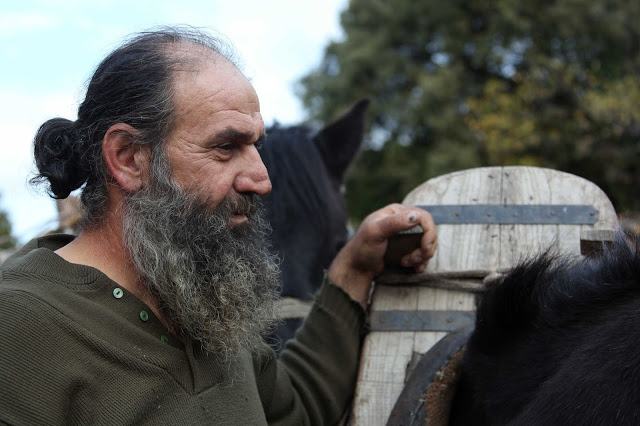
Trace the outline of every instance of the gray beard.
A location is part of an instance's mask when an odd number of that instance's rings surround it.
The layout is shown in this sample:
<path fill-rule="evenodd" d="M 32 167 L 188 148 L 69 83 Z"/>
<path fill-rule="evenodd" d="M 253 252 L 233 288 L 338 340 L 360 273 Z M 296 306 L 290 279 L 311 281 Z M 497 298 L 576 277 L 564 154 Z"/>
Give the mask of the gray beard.
<path fill-rule="evenodd" d="M 266 236 L 270 229 L 258 208 L 259 199 L 257 195 L 240 195 L 235 199 L 226 199 L 212 211 L 209 203 L 202 201 L 198 194 L 186 194 L 170 177 L 164 178 L 156 175 L 149 186 L 126 198 L 123 208 L 123 222 L 124 242 L 135 268 L 150 292 L 160 301 L 160 308 L 165 318 L 176 332 L 199 342 L 205 351 L 222 355 L 225 359 L 243 350 L 254 351 L 262 345 L 262 337 L 274 329 L 276 323 L 275 302 L 278 293 L 279 274 L 277 260 L 270 251 Z M 233 228 L 229 226 L 230 216 L 238 213 L 247 215 L 249 222 Z"/>

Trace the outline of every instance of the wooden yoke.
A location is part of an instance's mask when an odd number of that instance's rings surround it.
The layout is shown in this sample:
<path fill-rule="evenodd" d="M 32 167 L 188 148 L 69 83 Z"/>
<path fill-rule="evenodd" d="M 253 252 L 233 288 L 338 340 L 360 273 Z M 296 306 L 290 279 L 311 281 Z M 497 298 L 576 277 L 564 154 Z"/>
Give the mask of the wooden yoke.
<path fill-rule="evenodd" d="M 594 248 L 593 239 L 609 238 L 619 226 L 614 208 L 604 192 L 591 182 L 576 176 L 554 170 L 530 167 L 492 167 L 466 170 L 431 179 L 410 192 L 402 203 L 409 205 L 434 206 L 432 213 L 438 229 L 438 250 L 423 275 L 388 270 L 377 279 L 371 307 L 371 332 L 365 340 L 351 419 L 353 425 L 385 425 L 413 367 L 425 353 L 449 332 L 473 324 L 476 292 L 480 291 L 493 274 L 510 268 L 526 257 L 552 247 L 560 253 L 581 253 L 581 238 L 585 247 Z"/>

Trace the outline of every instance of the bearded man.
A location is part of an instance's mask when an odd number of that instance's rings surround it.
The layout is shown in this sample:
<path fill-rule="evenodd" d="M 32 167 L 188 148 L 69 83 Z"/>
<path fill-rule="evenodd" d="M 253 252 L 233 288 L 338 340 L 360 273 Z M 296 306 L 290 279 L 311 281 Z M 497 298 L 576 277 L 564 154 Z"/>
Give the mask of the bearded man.
<path fill-rule="evenodd" d="M 34 152 L 39 175 L 33 180 L 47 182 L 52 196 L 62 199 L 81 186 L 86 222 L 78 237 L 55 235 L 33 240 L 2 265 L 0 287 L 0 421 L 15 425 L 52 424 L 337 424 L 353 393 L 360 346 L 365 330 L 365 309 L 372 280 L 382 267 L 388 237 L 419 224 L 425 231 L 421 247 L 403 257 L 404 265 L 423 271 L 436 246 L 435 227 L 428 212 L 394 204 L 370 215 L 332 264 L 306 323 L 278 360 L 260 338 L 273 324 L 278 267 L 263 238 L 268 230 L 259 212 L 259 197 L 269 192 L 272 186 L 257 150 L 265 135 L 257 95 L 222 42 L 194 30 L 169 28 L 137 35 L 108 56 L 95 71 L 75 122 L 59 118 L 44 122 L 35 137 Z"/>

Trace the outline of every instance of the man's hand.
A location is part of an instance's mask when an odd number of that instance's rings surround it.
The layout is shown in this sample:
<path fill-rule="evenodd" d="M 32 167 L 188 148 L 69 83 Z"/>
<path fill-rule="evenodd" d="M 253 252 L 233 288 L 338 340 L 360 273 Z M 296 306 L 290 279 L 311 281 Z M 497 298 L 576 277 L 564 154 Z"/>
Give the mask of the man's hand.
<path fill-rule="evenodd" d="M 353 299 L 366 308 L 370 287 L 374 277 L 380 274 L 384 267 L 383 259 L 388 240 L 391 236 L 419 225 L 423 228 L 424 232 L 420 247 L 405 255 L 402 259 L 402 266 L 407 267 L 413 267 L 416 272 L 422 272 L 426 267 L 430 258 L 434 255 L 437 244 L 437 233 L 435 225 L 430 214 L 422 209 L 396 204 L 392 204 L 371 214 L 363 221 L 355 235 L 340 251 L 329 268 L 328 277 L 331 282 L 341 287 Z"/>

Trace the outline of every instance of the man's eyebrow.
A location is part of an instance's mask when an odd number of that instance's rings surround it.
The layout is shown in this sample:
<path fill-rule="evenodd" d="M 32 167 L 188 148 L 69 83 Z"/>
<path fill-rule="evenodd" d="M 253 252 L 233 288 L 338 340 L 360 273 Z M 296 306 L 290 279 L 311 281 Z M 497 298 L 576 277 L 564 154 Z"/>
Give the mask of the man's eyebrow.
<path fill-rule="evenodd" d="M 252 143 L 255 136 L 254 132 L 245 132 L 232 128 L 228 128 L 218 133 L 211 138 L 211 143 L 214 144 L 227 142 L 236 143 Z M 266 137 L 266 133 L 262 133 L 256 141 L 256 143 L 260 143 L 264 141 Z"/>

